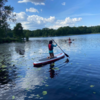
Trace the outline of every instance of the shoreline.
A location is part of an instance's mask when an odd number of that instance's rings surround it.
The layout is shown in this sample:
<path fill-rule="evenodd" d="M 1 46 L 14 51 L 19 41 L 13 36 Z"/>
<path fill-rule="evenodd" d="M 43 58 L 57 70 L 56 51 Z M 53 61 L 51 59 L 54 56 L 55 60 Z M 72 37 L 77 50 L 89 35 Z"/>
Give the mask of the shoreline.
<path fill-rule="evenodd" d="M 0 40 L 0 44 L 6 43 L 19 42 L 25 42 L 26 40 L 27 39 L 22 40 L 24 39 L 11 38 L 1 38 Z M 62 36 L 69 36 L 82 35 L 89 35 L 96 34 L 100 34 L 100 33 L 85 33 L 83 34 L 77 34 L 65 35 Z M 43 37 L 39 36 L 41 37 L 28 37 L 31 38 L 47 38 L 47 37 Z M 52 37 L 59 37 L 61 36 L 50 36 Z M 50 37 L 49 35 L 48 38 L 49 37 Z"/>

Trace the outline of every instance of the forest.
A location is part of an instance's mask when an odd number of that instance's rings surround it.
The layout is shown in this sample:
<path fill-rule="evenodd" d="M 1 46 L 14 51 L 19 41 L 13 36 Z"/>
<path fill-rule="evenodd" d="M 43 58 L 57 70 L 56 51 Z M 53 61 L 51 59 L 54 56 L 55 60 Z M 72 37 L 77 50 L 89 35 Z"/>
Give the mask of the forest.
<path fill-rule="evenodd" d="M 75 27 L 68 27 L 70 26 L 62 27 L 58 28 L 57 30 L 46 28 L 34 30 L 33 31 L 31 30 L 24 30 L 21 24 L 22 23 L 17 23 L 13 30 L 10 29 L 10 28 L 6 30 L 7 31 L 2 34 L 5 34 L 1 36 L 1 35 L 0 33 L 0 37 L 5 38 L 6 37 L 13 38 L 17 38 L 24 37 L 22 38 L 29 37 L 41 37 L 56 36 L 61 36 L 76 35 L 87 34 L 100 33 L 100 26 L 94 26 L 88 27 L 84 26 L 83 28 L 83 26 Z M 0 32 L 1 34 L 1 29 Z M 20 27 L 20 31 L 19 29 Z"/>
<path fill-rule="evenodd" d="M 47 28 L 39 29 L 31 31 L 29 30 L 24 30 L 24 34 L 26 34 L 30 37 L 41 37 L 56 36 L 63 36 L 74 35 L 89 34 L 96 33 L 100 33 L 100 26 L 93 26 L 89 27 L 83 26 L 85 27 L 81 26 L 77 27 L 71 27 L 67 26 L 65 27 L 61 27 L 56 30 Z"/>

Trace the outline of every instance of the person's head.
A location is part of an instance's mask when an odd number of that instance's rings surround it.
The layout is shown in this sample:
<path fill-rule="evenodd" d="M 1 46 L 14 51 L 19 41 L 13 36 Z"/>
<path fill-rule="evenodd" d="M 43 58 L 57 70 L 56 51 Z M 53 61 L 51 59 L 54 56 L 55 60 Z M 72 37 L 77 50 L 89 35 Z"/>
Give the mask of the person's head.
<path fill-rule="evenodd" d="M 50 39 L 49 44 L 52 44 L 52 40 L 51 41 Z"/>

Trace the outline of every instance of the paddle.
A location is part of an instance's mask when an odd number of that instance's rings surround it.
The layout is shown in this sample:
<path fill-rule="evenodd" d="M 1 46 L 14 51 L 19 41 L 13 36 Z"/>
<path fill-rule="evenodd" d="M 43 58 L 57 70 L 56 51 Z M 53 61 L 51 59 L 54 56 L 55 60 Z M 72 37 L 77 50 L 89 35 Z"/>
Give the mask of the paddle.
<path fill-rule="evenodd" d="M 60 47 L 56 42 L 52 39 L 57 45 L 63 52 L 68 58 L 70 56 L 66 54 Z"/>

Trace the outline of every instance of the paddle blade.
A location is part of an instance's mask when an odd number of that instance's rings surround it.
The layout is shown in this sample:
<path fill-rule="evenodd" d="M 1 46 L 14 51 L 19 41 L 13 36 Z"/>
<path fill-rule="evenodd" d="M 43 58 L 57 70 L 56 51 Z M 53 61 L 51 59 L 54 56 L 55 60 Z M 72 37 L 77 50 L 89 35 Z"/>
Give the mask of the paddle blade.
<path fill-rule="evenodd" d="M 65 54 L 68 58 L 70 56 L 65 53 Z"/>

